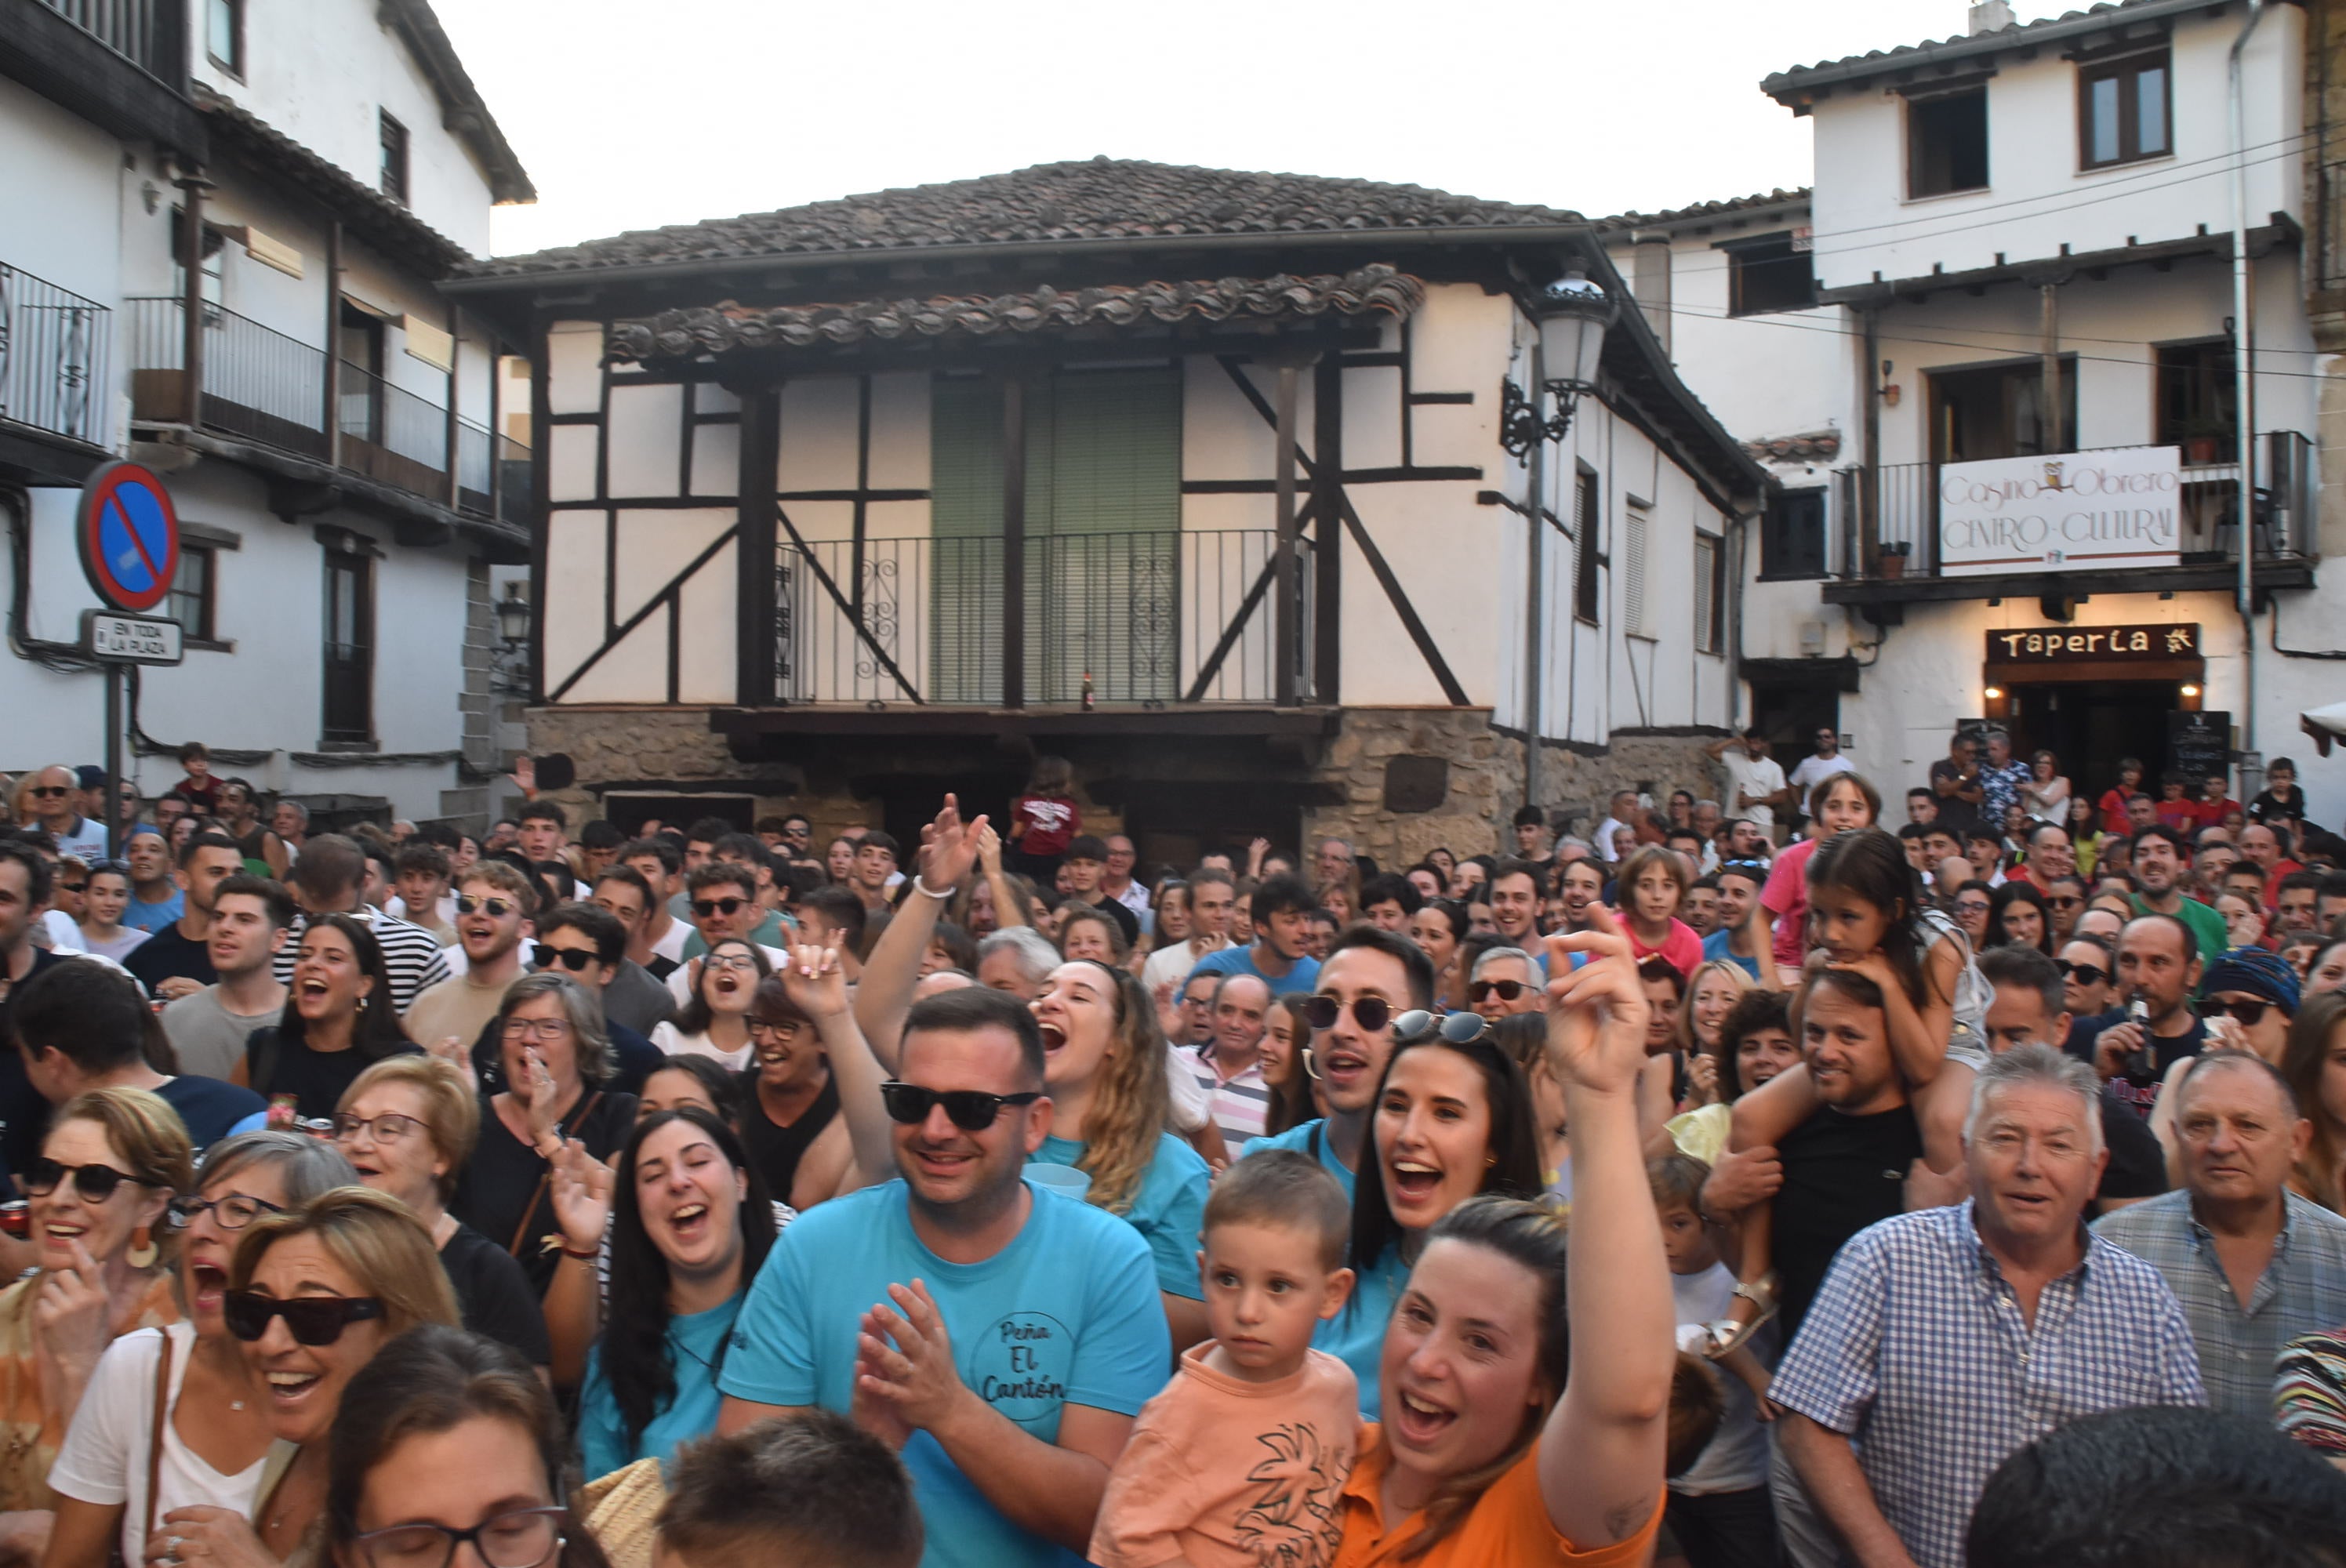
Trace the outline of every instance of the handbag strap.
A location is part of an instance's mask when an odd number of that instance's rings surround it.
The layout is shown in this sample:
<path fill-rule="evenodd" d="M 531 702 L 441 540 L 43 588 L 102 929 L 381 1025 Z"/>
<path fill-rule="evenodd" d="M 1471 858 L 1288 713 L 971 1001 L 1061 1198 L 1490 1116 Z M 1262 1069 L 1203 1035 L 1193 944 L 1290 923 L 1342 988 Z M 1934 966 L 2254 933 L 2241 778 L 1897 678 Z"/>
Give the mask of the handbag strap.
<path fill-rule="evenodd" d="M 551 1170 L 550 1166 L 541 1176 L 530 1200 L 521 1212 L 508 1247 L 508 1254 L 519 1261 L 523 1257 L 523 1248 L 531 1219 L 545 1200 L 550 1186 Z M 601 1090 L 595 1090 L 581 1103 L 569 1120 L 575 1125 L 591 1115 L 601 1097 Z M 568 1135 L 557 1123 L 557 1132 L 565 1136 Z"/>
<path fill-rule="evenodd" d="M 161 1345 L 155 1385 L 149 1450 L 147 1467 L 147 1534 L 152 1536 L 158 1523 L 159 1471 L 168 1415 L 170 1381 L 176 1347 L 168 1329 L 158 1330 Z"/>

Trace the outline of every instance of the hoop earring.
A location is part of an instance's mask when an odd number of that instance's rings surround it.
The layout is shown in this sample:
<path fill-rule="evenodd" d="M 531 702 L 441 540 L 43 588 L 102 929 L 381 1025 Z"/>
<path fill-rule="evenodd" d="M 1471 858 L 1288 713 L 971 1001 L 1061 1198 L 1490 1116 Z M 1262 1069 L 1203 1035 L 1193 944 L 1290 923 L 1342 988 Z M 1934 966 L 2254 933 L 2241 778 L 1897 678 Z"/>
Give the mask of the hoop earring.
<path fill-rule="evenodd" d="M 134 1230 L 132 1245 L 126 1255 L 126 1261 L 132 1268 L 143 1270 L 154 1266 L 158 1257 L 158 1249 L 153 1238 L 151 1228 L 141 1225 Z"/>

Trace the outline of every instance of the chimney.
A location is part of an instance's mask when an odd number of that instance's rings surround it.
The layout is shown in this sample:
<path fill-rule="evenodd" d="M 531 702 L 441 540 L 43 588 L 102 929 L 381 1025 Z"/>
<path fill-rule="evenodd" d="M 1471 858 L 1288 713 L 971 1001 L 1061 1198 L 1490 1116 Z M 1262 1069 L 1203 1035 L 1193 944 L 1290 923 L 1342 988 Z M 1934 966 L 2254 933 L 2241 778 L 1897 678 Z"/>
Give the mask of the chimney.
<path fill-rule="evenodd" d="M 1648 324 L 1667 353 L 1672 345 L 1672 253 L 1668 234 L 1654 231 L 1633 231 L 1630 291 L 1647 317 Z"/>
<path fill-rule="evenodd" d="M 1974 36 L 2014 26 L 2015 19 L 2009 0 L 1977 0 L 1969 6 L 1968 34 Z"/>

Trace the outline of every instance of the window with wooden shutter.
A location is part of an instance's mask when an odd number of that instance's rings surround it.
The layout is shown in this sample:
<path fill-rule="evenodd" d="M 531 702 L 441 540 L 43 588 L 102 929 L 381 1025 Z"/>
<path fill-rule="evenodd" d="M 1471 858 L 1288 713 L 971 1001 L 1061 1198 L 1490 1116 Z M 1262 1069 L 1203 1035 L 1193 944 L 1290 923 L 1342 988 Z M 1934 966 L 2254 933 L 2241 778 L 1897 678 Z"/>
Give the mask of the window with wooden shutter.
<path fill-rule="evenodd" d="M 1719 538 L 1698 532 L 1695 536 L 1694 561 L 1695 590 L 1694 618 L 1695 643 L 1698 652 L 1716 655 L 1723 650 L 1724 557 Z"/>
<path fill-rule="evenodd" d="M 1575 613 L 1577 618 L 1593 626 L 1600 622 L 1601 498 L 1598 477 L 1594 471 L 1584 467 L 1577 471 L 1574 518 Z"/>
<path fill-rule="evenodd" d="M 1646 605 L 1647 555 L 1650 532 L 1650 511 L 1645 504 L 1632 501 L 1626 508 L 1622 552 L 1624 556 L 1623 570 L 1624 631 L 1635 635 L 1648 635 Z"/>

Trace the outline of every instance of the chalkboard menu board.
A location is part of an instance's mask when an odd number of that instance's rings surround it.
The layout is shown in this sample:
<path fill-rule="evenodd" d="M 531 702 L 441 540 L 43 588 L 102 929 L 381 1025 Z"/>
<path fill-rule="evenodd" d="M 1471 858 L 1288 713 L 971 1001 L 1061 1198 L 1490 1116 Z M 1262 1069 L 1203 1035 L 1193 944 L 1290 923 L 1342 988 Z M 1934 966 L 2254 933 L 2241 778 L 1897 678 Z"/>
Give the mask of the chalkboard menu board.
<path fill-rule="evenodd" d="M 2213 775 L 2229 775 L 2230 764 L 2230 714 L 2226 711 L 2171 712 L 2168 714 L 2168 752 L 2164 779 L 2184 779 L 2191 782 L 2195 798 L 2198 783 Z"/>

